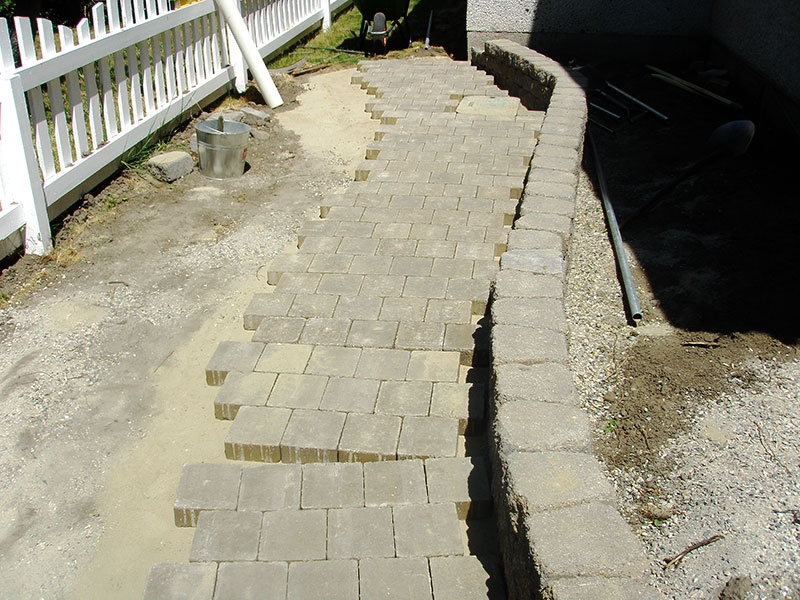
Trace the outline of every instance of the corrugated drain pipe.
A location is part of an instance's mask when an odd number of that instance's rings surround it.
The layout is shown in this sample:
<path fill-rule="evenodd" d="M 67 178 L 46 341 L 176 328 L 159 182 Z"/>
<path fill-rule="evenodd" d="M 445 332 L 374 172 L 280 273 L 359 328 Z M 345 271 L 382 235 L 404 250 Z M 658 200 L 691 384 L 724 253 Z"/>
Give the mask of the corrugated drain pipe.
<path fill-rule="evenodd" d="M 615 213 L 611 204 L 606 181 L 602 168 L 598 151 L 591 132 L 587 129 L 586 136 L 592 148 L 594 163 L 601 194 L 603 206 L 622 283 L 627 306 L 632 323 L 635 327 L 642 319 L 642 314 L 625 250 L 621 238 L 620 232 Z"/>

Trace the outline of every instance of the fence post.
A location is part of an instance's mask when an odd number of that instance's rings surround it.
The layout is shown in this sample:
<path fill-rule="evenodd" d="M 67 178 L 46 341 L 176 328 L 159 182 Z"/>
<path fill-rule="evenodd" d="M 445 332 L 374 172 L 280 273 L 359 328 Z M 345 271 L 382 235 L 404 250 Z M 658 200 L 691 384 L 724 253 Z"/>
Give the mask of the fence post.
<path fill-rule="evenodd" d="M 0 157 L 0 169 L 5 190 L 11 201 L 22 205 L 25 218 L 25 252 L 33 254 L 46 254 L 52 250 L 52 241 L 47 206 L 33 144 L 26 100 L 20 77 L 15 75 L 3 75 L 0 79 Z"/>
<path fill-rule="evenodd" d="M 331 21 L 330 0 L 320 0 L 322 4 L 323 16 L 322 28 L 323 32 L 327 32 L 331 26 Z"/>
<path fill-rule="evenodd" d="M 247 74 L 248 70 L 246 62 L 239 46 L 234 39 L 230 26 L 226 21 L 226 39 L 230 64 L 233 68 L 235 77 L 234 82 L 235 89 L 240 93 L 246 91 L 248 80 Z M 241 5 L 240 0 L 232 0 L 241 15 Z M 217 13 L 222 14 L 218 5 L 217 7 Z"/>

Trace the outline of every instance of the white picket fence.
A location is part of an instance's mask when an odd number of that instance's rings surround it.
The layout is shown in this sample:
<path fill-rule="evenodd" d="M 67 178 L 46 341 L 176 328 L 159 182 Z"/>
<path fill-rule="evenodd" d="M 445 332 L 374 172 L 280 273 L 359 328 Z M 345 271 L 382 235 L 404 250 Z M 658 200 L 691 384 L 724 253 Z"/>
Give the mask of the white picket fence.
<path fill-rule="evenodd" d="M 6 19 L 0 21 L 0 258 L 23 243 L 26 252 L 47 253 L 52 247 L 49 219 L 113 172 L 126 151 L 228 90 L 233 84 L 241 92 L 247 83 L 247 67 L 213 0 L 202 0 L 178 9 L 169 9 L 167 0 L 107 0 L 92 7 L 90 19 L 82 19 L 74 30 L 42 19 L 36 20 L 36 37 L 28 17 L 14 17 L 13 24 L 16 35 L 11 37 Z M 262 58 L 275 53 L 323 22 L 329 22 L 331 12 L 350 4 L 353 0 L 240 0 L 240 11 Z"/>

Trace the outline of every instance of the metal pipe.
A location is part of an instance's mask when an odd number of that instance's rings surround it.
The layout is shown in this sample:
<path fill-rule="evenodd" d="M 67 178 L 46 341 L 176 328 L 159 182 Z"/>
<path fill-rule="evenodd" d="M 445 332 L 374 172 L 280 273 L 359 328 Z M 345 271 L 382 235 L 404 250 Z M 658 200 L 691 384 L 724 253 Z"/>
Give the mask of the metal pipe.
<path fill-rule="evenodd" d="M 610 83 L 611 82 L 606 82 L 606 85 L 611 89 L 615 91 L 638 105 L 654 115 L 666 121 L 668 117 L 645 103 Z"/>
<path fill-rule="evenodd" d="M 621 116 L 601 106 L 591 102 L 589 102 L 589 106 L 606 114 L 616 119 L 621 119 Z"/>
<path fill-rule="evenodd" d="M 260 92 L 271 108 L 276 108 L 284 103 L 273 81 L 237 7 L 238 3 L 231 0 L 215 0 L 216 5 L 220 9 L 235 40 L 240 49 L 241 53 L 252 73 Z"/>
<path fill-rule="evenodd" d="M 626 253 L 622 243 L 621 237 L 614 210 L 611 204 L 606 181 L 601 165 L 598 151 L 591 132 L 587 131 L 586 135 L 592 148 L 595 167 L 600 188 L 603 205 L 622 283 L 627 305 L 634 327 L 643 317 L 636 292 Z"/>

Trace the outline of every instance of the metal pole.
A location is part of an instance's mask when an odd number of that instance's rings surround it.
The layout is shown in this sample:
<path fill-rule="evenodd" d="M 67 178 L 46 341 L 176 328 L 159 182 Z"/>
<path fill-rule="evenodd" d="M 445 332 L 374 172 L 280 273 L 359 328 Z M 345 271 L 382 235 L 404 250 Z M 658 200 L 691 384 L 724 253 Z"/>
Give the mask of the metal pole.
<path fill-rule="evenodd" d="M 215 0 L 216 5 L 220 9 L 235 40 L 241 52 L 251 71 L 261 93 L 269 106 L 274 109 L 284 103 L 270 75 L 258 50 L 249 33 L 242 17 L 233 0 Z"/>
<path fill-rule="evenodd" d="M 623 285 L 624 294 L 633 324 L 637 325 L 642 319 L 642 314 L 629 266 L 627 256 L 624 249 L 614 210 L 611 204 L 606 181 L 601 165 L 597 148 L 590 131 L 586 135 L 592 148 L 594 161 L 602 198 L 603 205 L 613 246 Z"/>
<path fill-rule="evenodd" d="M 430 38 L 431 29 L 432 25 L 433 11 L 431 11 L 429 16 L 429 20 L 427 28 L 426 38 L 425 39 L 424 48 L 427 49 L 429 48 Z"/>
<path fill-rule="evenodd" d="M 663 120 L 668 120 L 668 117 L 645 103 L 610 83 L 606 82 L 607 86 L 611 89 L 645 109 L 647 111 Z"/>

